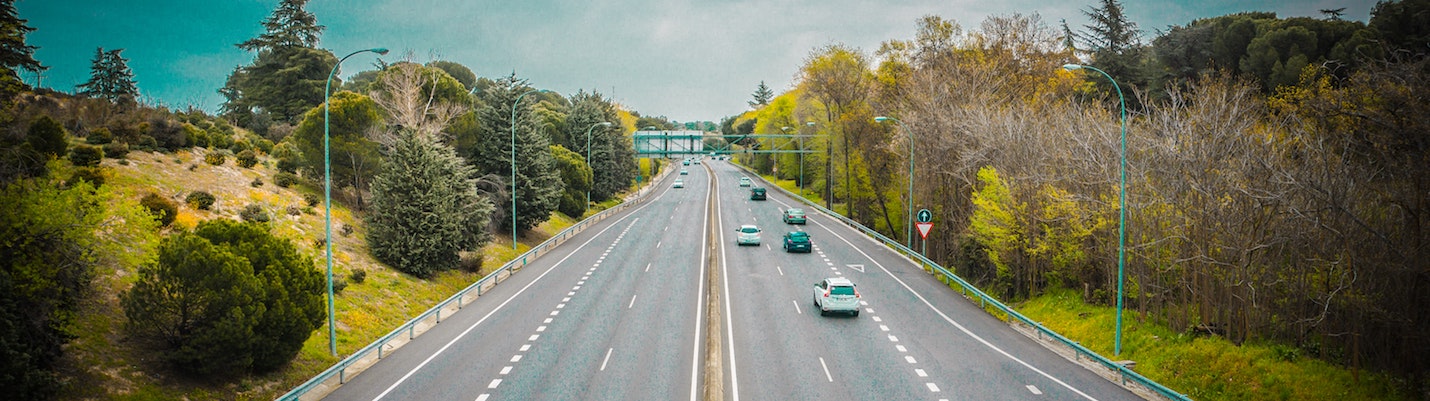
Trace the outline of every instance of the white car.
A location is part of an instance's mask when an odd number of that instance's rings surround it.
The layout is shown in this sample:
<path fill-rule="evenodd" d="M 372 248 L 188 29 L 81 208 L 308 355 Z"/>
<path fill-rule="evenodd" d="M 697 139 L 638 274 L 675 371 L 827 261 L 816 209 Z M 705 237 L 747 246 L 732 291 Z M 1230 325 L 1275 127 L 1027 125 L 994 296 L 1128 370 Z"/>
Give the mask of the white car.
<path fill-rule="evenodd" d="M 679 178 L 678 178 L 674 180 L 673 188 L 684 188 L 683 180 Z"/>
<path fill-rule="evenodd" d="M 750 178 L 746 177 L 740 177 L 739 182 L 739 186 L 742 187 L 750 187 L 752 184 Z"/>
<path fill-rule="evenodd" d="M 850 313 L 854 316 L 858 317 L 861 297 L 854 284 L 848 279 L 841 277 L 831 277 L 814 284 L 813 295 L 813 304 L 820 310 L 821 316 L 826 316 L 831 313 L 839 312 Z"/>
<path fill-rule="evenodd" d="M 682 175 L 688 175 L 688 173 L 687 169 L 683 168 L 682 167 L 679 171 L 679 174 Z"/>
<path fill-rule="evenodd" d="M 744 245 L 754 245 L 758 246 L 760 243 L 760 234 L 761 230 L 755 225 L 742 225 L 740 228 L 736 229 L 737 235 L 737 245 L 743 246 Z"/>

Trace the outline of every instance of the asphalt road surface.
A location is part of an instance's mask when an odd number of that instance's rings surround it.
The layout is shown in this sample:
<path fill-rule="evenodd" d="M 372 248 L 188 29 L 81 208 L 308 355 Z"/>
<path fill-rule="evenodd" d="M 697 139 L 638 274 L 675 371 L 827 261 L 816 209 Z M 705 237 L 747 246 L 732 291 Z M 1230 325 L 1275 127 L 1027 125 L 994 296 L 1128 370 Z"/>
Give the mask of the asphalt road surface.
<path fill-rule="evenodd" d="M 509 278 L 460 311 L 327 395 L 332 400 L 696 400 L 703 395 L 704 310 L 707 240 L 717 241 L 722 297 L 722 378 L 726 400 L 832 399 L 845 400 L 1030 400 L 1134 400 L 1137 396 L 1038 345 L 987 314 L 902 257 L 831 218 L 809 210 L 809 224 L 795 227 L 780 222 L 782 209 L 801 206 L 775 190 L 766 201 L 749 201 L 749 189 L 737 186 L 741 171 L 725 163 L 710 160 L 686 167 L 690 175 L 671 174 L 656 185 L 654 194 L 645 202 L 589 228 Z M 813 284 L 824 277 L 846 277 L 856 283 L 864 304 L 858 317 L 820 315 L 813 307 Z M 782 251 L 782 233 L 801 228 L 812 235 L 815 252 L 795 254 Z M 736 246 L 734 229 L 744 223 L 763 228 L 761 246 Z M 683 178 L 686 188 L 671 188 L 674 178 Z M 715 220 L 706 219 L 708 207 L 716 207 Z M 706 238 L 712 227 L 719 238 Z"/>

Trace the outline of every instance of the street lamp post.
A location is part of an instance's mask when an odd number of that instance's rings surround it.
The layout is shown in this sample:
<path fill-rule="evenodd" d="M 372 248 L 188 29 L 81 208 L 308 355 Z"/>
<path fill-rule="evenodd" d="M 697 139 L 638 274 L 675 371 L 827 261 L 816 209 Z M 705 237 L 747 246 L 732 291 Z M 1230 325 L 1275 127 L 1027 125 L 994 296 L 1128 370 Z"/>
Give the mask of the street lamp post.
<path fill-rule="evenodd" d="M 804 155 L 805 147 L 803 143 L 803 136 L 800 139 L 800 151 L 799 158 L 800 171 L 799 173 L 800 177 L 799 186 L 801 198 L 804 194 L 803 186 L 805 181 L 804 176 Z M 806 122 L 806 126 L 811 127 L 811 128 L 815 126 L 815 122 L 809 121 L 811 122 Z"/>
<path fill-rule="evenodd" d="M 1095 67 L 1075 64 L 1065 64 L 1063 68 L 1070 71 L 1082 69 L 1089 69 L 1100 73 L 1112 82 L 1118 94 L 1121 108 L 1120 186 L 1119 207 L 1119 223 L 1118 268 L 1115 340 L 1114 355 L 1120 355 L 1121 342 L 1124 276 L 1125 260 L 1125 240 L 1127 184 L 1127 117 L 1125 99 L 1118 83 L 1108 74 L 1104 71 Z"/>
<path fill-rule="evenodd" d="M 516 202 L 517 198 L 516 187 L 515 139 L 516 131 L 516 116 L 519 104 L 522 98 L 528 94 L 540 92 L 549 92 L 548 90 L 542 89 L 534 89 L 521 94 L 517 97 L 512 106 L 511 125 L 511 149 L 510 149 L 512 201 L 512 205 L 510 213 L 512 217 L 512 244 L 513 250 L 517 250 L 517 225 Z"/>
<path fill-rule="evenodd" d="M 592 166 L 591 155 L 591 146 L 592 130 L 598 126 L 609 127 L 613 124 L 610 122 L 602 122 L 594 124 L 588 128 L 587 135 L 588 136 L 586 160 L 588 167 Z M 586 204 L 588 208 L 591 201 L 590 196 L 591 190 L 588 186 L 586 193 Z M 592 169 L 594 173 L 594 168 L 592 168 Z M 592 184 L 594 184 L 594 180 Z"/>
<path fill-rule="evenodd" d="M 907 242 L 906 246 L 912 253 L 912 236 L 913 214 L 913 200 L 914 196 L 913 189 L 914 163 L 913 141 L 912 132 L 902 121 L 892 117 L 880 116 L 874 118 L 876 122 L 885 122 L 891 120 L 895 122 L 905 131 L 908 136 L 909 146 L 909 166 L 908 189 L 908 204 L 906 218 L 906 238 Z"/>
<path fill-rule="evenodd" d="M 336 356 L 335 321 L 335 312 L 332 273 L 333 268 L 332 255 L 331 216 L 331 179 L 329 139 L 329 109 L 331 85 L 332 79 L 342 62 L 354 55 L 365 52 L 372 52 L 383 56 L 389 52 L 386 48 L 372 48 L 353 52 L 343 57 L 334 65 L 329 74 L 325 88 L 324 101 L 324 167 L 325 223 L 326 272 L 328 307 L 328 322 L 330 349 L 331 354 Z"/>

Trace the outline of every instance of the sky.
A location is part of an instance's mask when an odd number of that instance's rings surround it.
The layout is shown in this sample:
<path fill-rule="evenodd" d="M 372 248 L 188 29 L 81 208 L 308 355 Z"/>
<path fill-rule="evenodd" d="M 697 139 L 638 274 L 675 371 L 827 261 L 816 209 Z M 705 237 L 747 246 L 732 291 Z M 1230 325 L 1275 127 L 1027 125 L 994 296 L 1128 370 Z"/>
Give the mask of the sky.
<path fill-rule="evenodd" d="M 1095 0 L 450 0 L 311 0 L 306 7 L 326 27 L 319 45 L 341 56 L 359 49 L 385 47 L 393 50 L 382 59 L 391 62 L 410 57 L 415 61 L 450 60 L 467 66 L 480 76 L 501 77 L 514 73 L 536 86 L 569 95 L 579 90 L 596 91 L 644 115 L 662 115 L 676 121 L 713 121 L 745 111 L 751 95 L 761 80 L 778 94 L 793 87 L 802 62 L 818 47 L 839 42 L 872 54 L 883 41 L 912 39 L 920 16 L 937 15 L 973 30 L 988 16 L 1037 13 L 1054 30 L 1063 18 L 1076 32 L 1089 22 L 1083 11 L 1101 3 Z M 40 76 L 22 73 L 27 82 L 67 92 L 88 79 L 95 48 L 123 48 L 145 102 L 179 108 L 194 106 L 215 113 L 224 99 L 216 92 L 236 66 L 249 64 L 255 55 L 233 45 L 263 33 L 262 24 L 280 0 L 18 0 L 17 10 L 33 29 L 26 43 L 39 47 L 34 58 L 50 68 Z M 1247 11 L 1271 11 L 1282 17 L 1321 16 L 1320 9 L 1346 8 L 1343 19 L 1367 21 L 1375 0 L 1121 0 L 1126 14 L 1141 27 L 1146 42 L 1171 25 L 1185 25 L 1191 20 Z M 375 56 L 363 53 L 344 62 L 340 77 L 375 68 Z"/>

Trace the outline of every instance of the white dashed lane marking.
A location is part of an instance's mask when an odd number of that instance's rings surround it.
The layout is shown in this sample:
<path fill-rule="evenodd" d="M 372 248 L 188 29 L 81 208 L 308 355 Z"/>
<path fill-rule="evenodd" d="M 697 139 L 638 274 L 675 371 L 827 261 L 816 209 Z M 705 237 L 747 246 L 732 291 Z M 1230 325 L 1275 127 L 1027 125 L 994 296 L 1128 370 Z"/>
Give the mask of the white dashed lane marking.
<path fill-rule="evenodd" d="M 833 382 L 832 376 L 823 358 L 821 357 L 820 356 L 819 360 L 823 369 L 827 379 L 829 382 Z"/>
<path fill-rule="evenodd" d="M 1032 394 L 1037 395 L 1041 395 L 1043 394 L 1036 386 L 1032 385 L 1026 385 L 1027 388 Z"/>
<path fill-rule="evenodd" d="M 600 371 L 604 371 L 606 367 L 610 357 L 613 350 L 613 348 L 608 348 L 608 352 L 607 352 L 600 368 Z"/>

